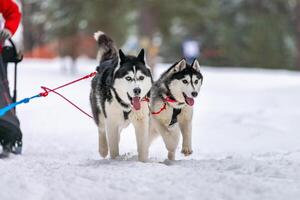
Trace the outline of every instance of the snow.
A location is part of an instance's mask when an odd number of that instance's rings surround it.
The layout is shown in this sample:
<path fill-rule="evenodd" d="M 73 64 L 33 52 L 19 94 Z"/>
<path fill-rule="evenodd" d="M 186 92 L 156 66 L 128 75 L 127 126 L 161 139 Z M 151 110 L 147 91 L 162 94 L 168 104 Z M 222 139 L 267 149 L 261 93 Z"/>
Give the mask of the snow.
<path fill-rule="evenodd" d="M 100 199 L 163 199 L 240 200 L 268 199 L 277 200 L 287 199 L 292 200 L 300 199 L 300 111 L 299 107 L 300 95 L 300 73 L 296 72 L 233 68 L 217 68 L 203 67 L 204 85 L 196 101 L 193 123 L 193 154 L 189 157 L 181 156 L 179 147 L 177 151 L 177 161 L 173 162 L 165 160 L 167 154 L 162 140 L 158 139 L 150 149 L 150 162 L 146 163 L 137 162 L 135 136 L 131 126 L 122 133 L 120 146 L 121 156 L 117 160 L 101 159 L 97 152 L 97 128 L 92 120 L 76 110 L 54 94 L 44 98 L 34 99 L 28 104 L 19 106 L 17 110 L 24 135 L 23 155 L 0 160 L 0 200 L 23 200 Z M 93 71 L 96 65 L 94 61 L 81 59 L 78 64 L 78 75 L 62 73 L 59 60 L 26 60 L 19 66 L 18 93 L 19 99 L 31 96 L 41 92 L 40 85 L 54 87 L 80 77 Z M 88 97 L 90 86 L 90 80 L 86 80 L 59 91 L 90 113 Z M 158 73 L 168 66 L 160 64 Z"/>

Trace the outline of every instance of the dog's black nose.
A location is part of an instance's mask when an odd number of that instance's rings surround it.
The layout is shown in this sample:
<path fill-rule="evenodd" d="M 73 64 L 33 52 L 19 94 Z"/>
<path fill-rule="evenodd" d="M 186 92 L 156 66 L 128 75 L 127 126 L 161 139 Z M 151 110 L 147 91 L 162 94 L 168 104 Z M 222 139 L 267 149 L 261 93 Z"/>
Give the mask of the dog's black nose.
<path fill-rule="evenodd" d="M 197 97 L 198 93 L 197 92 L 193 92 L 191 93 L 193 97 Z"/>
<path fill-rule="evenodd" d="M 133 91 L 135 95 L 139 95 L 141 93 L 141 89 L 139 88 L 134 88 Z"/>

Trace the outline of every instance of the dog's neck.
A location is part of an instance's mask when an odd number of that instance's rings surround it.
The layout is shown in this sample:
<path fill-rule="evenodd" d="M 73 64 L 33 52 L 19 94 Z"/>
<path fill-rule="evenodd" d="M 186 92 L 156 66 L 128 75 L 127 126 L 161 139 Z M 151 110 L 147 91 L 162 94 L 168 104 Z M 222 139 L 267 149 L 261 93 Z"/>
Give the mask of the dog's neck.
<path fill-rule="evenodd" d="M 132 110 L 131 105 L 123 101 L 118 94 L 115 88 L 111 87 L 111 91 L 112 90 L 117 101 L 124 110 L 124 111 L 128 112 Z"/>
<path fill-rule="evenodd" d="M 180 102 L 172 95 L 170 91 L 167 91 L 165 92 L 160 95 L 161 101 L 167 104 L 167 105 L 176 109 L 180 109 L 186 106 L 187 104 L 184 102 Z"/>

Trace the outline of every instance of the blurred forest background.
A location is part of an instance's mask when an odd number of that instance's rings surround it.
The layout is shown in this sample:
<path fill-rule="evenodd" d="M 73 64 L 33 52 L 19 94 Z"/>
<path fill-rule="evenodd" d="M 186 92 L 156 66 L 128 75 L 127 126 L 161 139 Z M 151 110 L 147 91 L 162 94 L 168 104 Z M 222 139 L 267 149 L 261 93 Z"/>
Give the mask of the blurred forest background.
<path fill-rule="evenodd" d="M 182 42 L 191 38 L 199 42 L 201 64 L 213 66 L 240 66 L 247 67 L 280 68 L 295 70 L 300 70 L 300 0 L 187 0 L 183 1 L 169 0 L 91 0 L 87 1 L 77 0 L 28 0 L 22 1 L 23 21 L 23 39 L 25 52 L 27 57 L 45 57 L 68 56 L 75 60 L 82 54 L 93 58 L 96 54 L 96 45 L 92 37 L 94 31 L 101 30 L 109 34 L 117 43 L 118 47 L 127 48 L 127 53 L 136 51 L 140 48 L 146 48 L 152 63 L 159 62 L 173 62 L 182 57 Z"/>

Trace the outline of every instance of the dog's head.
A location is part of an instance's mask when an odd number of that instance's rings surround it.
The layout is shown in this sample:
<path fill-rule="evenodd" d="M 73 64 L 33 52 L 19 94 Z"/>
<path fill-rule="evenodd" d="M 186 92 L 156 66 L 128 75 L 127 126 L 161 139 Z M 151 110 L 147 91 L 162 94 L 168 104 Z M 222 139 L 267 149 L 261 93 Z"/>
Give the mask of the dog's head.
<path fill-rule="evenodd" d="M 167 77 L 166 84 L 169 90 L 169 91 L 178 102 L 184 102 L 189 105 L 192 106 L 194 103 L 194 99 L 198 94 L 203 81 L 203 77 L 200 71 L 200 66 L 197 60 L 194 60 L 194 61 L 191 65 L 187 64 L 185 60 L 183 58 L 182 60 L 174 64 L 167 72 Z"/>
<path fill-rule="evenodd" d="M 150 68 L 146 65 L 144 51 L 143 48 L 137 56 L 127 56 L 119 49 L 119 65 L 116 69 L 114 73 L 114 87 L 119 96 L 124 102 L 132 105 L 136 110 L 140 110 L 140 102 L 149 92 L 151 88 L 152 84 L 152 77 Z"/>

